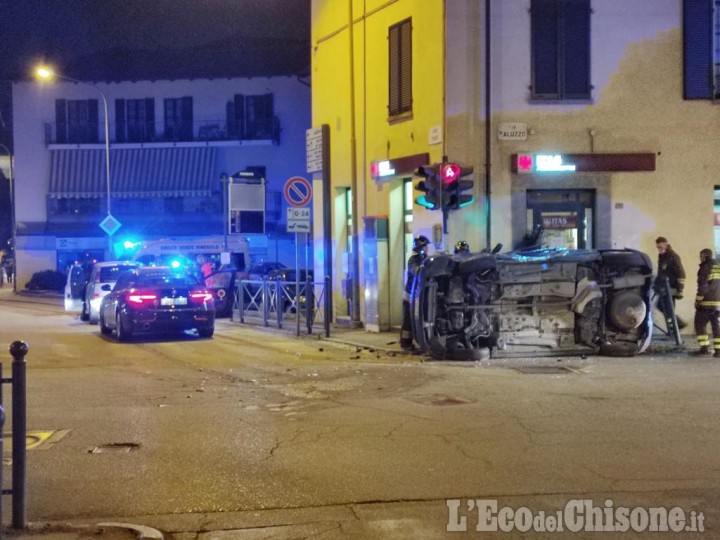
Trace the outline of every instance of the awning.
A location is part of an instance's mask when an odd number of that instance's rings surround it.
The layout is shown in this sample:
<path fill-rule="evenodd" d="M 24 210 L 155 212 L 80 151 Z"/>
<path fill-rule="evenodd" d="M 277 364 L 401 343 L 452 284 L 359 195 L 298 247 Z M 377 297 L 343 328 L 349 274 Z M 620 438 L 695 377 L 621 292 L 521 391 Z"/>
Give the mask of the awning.
<path fill-rule="evenodd" d="M 215 147 L 110 149 L 110 198 L 128 198 L 208 196 L 219 189 L 219 179 L 214 175 Z M 54 198 L 98 198 L 107 196 L 107 185 L 104 149 L 64 149 L 51 151 L 51 163 L 49 197 Z"/>

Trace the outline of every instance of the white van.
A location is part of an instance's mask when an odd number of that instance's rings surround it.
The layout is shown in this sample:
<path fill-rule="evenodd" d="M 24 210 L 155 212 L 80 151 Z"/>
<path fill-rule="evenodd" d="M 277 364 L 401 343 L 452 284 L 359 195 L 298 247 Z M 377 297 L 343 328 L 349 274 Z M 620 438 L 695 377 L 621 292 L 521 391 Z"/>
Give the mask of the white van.
<path fill-rule="evenodd" d="M 249 251 L 249 244 L 244 238 L 230 234 L 226 240 L 222 236 L 193 239 L 182 239 L 172 238 L 142 242 L 132 260 L 148 265 L 160 265 L 172 267 L 198 265 L 198 257 L 202 256 L 205 261 L 213 263 L 214 270 L 230 267 L 236 268 L 239 279 L 246 279 L 250 264 Z"/>

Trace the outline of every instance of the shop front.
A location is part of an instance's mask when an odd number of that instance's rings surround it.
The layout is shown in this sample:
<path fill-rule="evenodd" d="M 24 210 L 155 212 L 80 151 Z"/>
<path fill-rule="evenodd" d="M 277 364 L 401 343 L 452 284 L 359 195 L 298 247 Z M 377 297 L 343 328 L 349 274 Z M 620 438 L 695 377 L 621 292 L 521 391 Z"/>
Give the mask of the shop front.
<path fill-rule="evenodd" d="M 569 249 L 607 249 L 612 246 L 611 231 L 612 200 L 611 193 L 611 173 L 626 172 L 655 171 L 655 155 L 651 153 L 634 153 L 629 154 L 512 154 L 511 159 L 512 187 L 512 236 L 514 245 L 525 245 L 532 232 L 542 231 L 538 243 L 545 247 L 563 247 Z"/>

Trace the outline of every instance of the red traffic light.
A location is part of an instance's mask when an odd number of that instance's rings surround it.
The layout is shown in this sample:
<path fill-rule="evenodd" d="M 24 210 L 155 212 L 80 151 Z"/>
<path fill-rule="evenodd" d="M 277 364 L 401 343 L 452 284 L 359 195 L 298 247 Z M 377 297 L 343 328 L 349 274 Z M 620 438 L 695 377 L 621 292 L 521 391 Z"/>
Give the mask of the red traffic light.
<path fill-rule="evenodd" d="M 456 181 L 460 177 L 461 171 L 461 167 L 457 164 L 452 163 L 448 164 L 443 164 L 441 171 L 442 182 L 445 184 L 450 184 Z"/>

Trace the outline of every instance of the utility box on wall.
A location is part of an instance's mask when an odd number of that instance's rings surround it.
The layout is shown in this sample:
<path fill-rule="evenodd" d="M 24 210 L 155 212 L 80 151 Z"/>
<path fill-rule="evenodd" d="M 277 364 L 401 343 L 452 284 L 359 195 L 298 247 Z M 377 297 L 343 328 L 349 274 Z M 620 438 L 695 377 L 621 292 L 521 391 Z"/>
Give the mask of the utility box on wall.
<path fill-rule="evenodd" d="M 388 278 L 389 258 L 388 218 L 384 216 L 368 216 L 363 218 L 364 222 L 363 251 L 364 276 L 365 288 L 364 294 L 365 302 L 365 326 L 367 330 L 376 332 L 390 330 L 389 282 Z"/>

